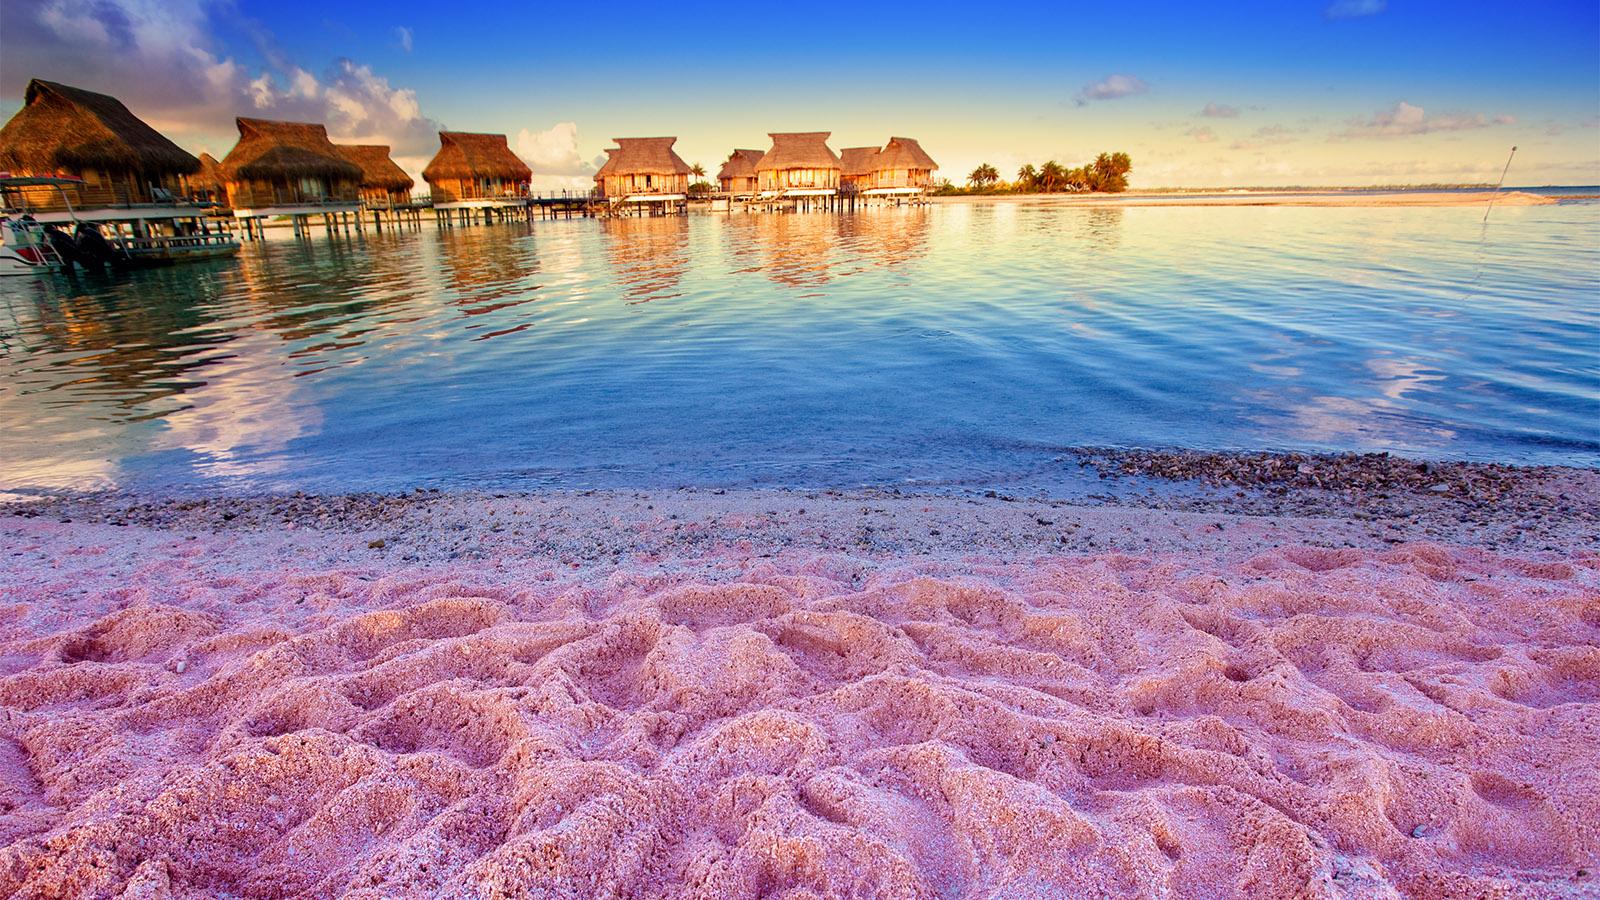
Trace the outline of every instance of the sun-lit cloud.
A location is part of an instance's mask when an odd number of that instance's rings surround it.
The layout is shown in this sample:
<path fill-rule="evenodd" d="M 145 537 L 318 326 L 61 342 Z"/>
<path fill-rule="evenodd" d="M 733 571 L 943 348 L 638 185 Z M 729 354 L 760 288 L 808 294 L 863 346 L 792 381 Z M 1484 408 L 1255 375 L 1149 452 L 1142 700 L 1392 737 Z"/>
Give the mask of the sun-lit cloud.
<path fill-rule="evenodd" d="M 517 133 L 512 143 L 514 151 L 527 162 L 532 170 L 535 187 L 564 189 L 588 188 L 600 160 L 585 159 L 579 148 L 579 136 L 576 122 L 560 122 L 546 130 L 536 131 L 524 128 Z"/>
<path fill-rule="evenodd" d="M 1325 8 L 1324 16 L 1329 19 L 1344 19 L 1371 16 L 1384 12 L 1388 6 L 1386 0 L 1337 0 Z"/>
<path fill-rule="evenodd" d="M 1503 114 L 1490 117 L 1482 113 L 1458 112 L 1428 115 L 1423 107 L 1400 101 L 1392 108 L 1380 111 L 1369 117 L 1358 117 L 1350 120 L 1345 130 L 1332 136 L 1336 140 L 1371 138 L 1396 138 L 1434 133 L 1470 130 L 1499 125 L 1515 124 L 1516 117 Z"/>
<path fill-rule="evenodd" d="M 1208 102 L 1197 115 L 1208 118 L 1237 118 L 1240 114 L 1239 108 L 1235 106 Z"/>
<path fill-rule="evenodd" d="M 1111 74 L 1098 81 L 1086 85 L 1074 99 L 1075 105 L 1082 106 L 1094 101 L 1112 100 L 1145 93 L 1149 90 L 1148 84 L 1136 76 L 1124 74 Z"/>
<path fill-rule="evenodd" d="M 1210 126 L 1204 126 L 1190 129 L 1184 133 L 1198 143 L 1211 143 L 1217 141 L 1217 136 Z"/>
<path fill-rule="evenodd" d="M 1233 150 L 1253 150 L 1292 142 L 1298 139 L 1291 128 L 1281 125 L 1268 125 L 1257 129 L 1251 136 L 1234 142 L 1231 146 Z"/>

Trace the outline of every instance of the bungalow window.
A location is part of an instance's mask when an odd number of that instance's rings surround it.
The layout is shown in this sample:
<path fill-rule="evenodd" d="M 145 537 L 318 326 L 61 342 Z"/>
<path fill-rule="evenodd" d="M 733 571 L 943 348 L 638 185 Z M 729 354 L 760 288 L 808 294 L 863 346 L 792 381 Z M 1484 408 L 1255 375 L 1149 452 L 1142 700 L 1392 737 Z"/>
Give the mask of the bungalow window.
<path fill-rule="evenodd" d="M 298 192 L 303 199 L 320 199 L 327 193 L 321 179 L 314 177 L 303 177 L 298 180 Z"/>

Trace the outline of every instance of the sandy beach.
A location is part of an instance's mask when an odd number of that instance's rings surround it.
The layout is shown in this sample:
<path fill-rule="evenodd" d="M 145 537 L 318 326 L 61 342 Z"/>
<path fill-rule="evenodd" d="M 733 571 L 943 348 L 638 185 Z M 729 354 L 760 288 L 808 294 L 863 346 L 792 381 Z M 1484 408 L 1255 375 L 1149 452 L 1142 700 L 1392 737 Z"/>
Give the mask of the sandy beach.
<path fill-rule="evenodd" d="M 115 496 L 13 501 L 0 510 L 0 793 L 0 891 L 9 896 L 894 896 L 1566 896 L 1591 891 L 1600 843 L 1600 550 L 1595 541 L 1600 475 L 1590 470 L 1421 465 L 1382 459 L 1178 454 L 1107 454 L 1108 494 L 1069 501 L 972 493 L 681 491 L 167 499 Z"/>
<path fill-rule="evenodd" d="M 1069 194 L 1065 193 L 996 195 L 936 196 L 929 198 L 932 203 L 1020 203 L 1065 206 L 1112 207 L 1178 206 L 1184 207 L 1241 206 L 1350 207 L 1354 208 L 1487 206 L 1491 201 L 1495 205 L 1518 206 L 1550 205 L 1558 202 L 1553 198 L 1522 191 L 1437 191 L 1418 190 L 1383 192 L 1331 191 L 1144 192 Z"/>

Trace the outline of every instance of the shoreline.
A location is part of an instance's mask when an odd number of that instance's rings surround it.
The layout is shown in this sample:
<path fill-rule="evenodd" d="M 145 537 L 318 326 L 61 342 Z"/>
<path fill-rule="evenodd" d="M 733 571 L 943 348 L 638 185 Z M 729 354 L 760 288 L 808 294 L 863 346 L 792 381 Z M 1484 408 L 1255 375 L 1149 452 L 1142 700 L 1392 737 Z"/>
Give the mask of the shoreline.
<path fill-rule="evenodd" d="M 1428 190 L 1361 193 L 1354 189 L 1350 191 L 1258 191 L 1233 193 L 1226 190 L 1172 193 L 1130 191 L 1117 194 L 1079 194 L 1067 193 L 928 196 L 930 203 L 1022 203 L 1080 207 L 1232 207 L 1236 206 L 1362 208 L 1421 207 L 1485 207 L 1492 201 L 1495 206 L 1536 206 L 1558 204 L 1556 198 L 1519 191 L 1481 191 L 1465 192 Z"/>
<path fill-rule="evenodd" d="M 1541 896 L 1594 890 L 1600 777 L 1600 470 L 1279 454 L 1095 451 L 1106 494 L 1074 499 L 865 490 L 415 491 L 405 495 L 67 496 L 0 504 L 0 887 L 5 895 L 437 894 L 755 896 L 777 892 L 976 897 L 1040 890 L 1063 894 Z"/>
<path fill-rule="evenodd" d="M 1436 540 L 1488 549 L 1526 552 L 1600 550 L 1600 469 L 1454 461 L 1421 461 L 1388 455 L 1079 448 L 1062 465 L 1082 471 L 1085 486 L 1066 493 L 966 486 L 937 490 L 902 487 L 719 487 L 480 489 L 417 488 L 398 493 L 316 493 L 310 492 L 169 494 L 135 491 L 0 493 L 0 520 L 41 518 L 80 523 L 218 532 L 248 529 L 415 530 L 414 537 L 386 538 L 387 545 L 426 544 L 439 530 L 435 514 L 453 531 L 478 532 L 471 520 L 482 509 L 501 507 L 537 527 L 597 532 L 627 509 L 630 530 L 651 529 L 684 515 L 703 520 L 708 509 L 737 516 L 745 529 L 758 519 L 769 519 L 765 537 L 791 547 L 797 534 L 843 533 L 854 508 L 916 512 L 878 532 L 873 540 L 922 555 L 959 550 L 964 541 L 989 541 L 995 531 L 968 532 L 948 524 L 974 509 L 993 510 L 1024 534 L 1029 516 L 1048 509 L 1155 522 L 1188 515 L 1343 525 L 1339 539 L 1373 549 L 1404 540 Z M 1129 544 L 1093 543 L 1092 529 L 1077 535 L 1036 535 L 1011 541 L 1008 548 L 1050 552 L 1140 548 Z M 1305 524 L 1274 533 L 1274 540 L 1314 540 L 1317 530 Z M 561 524 L 544 518 L 552 506 L 573 514 Z M 803 545 L 814 550 L 851 550 L 819 539 Z M 653 549 L 636 540 L 630 552 Z M 502 544 L 495 530 L 481 535 Z"/>

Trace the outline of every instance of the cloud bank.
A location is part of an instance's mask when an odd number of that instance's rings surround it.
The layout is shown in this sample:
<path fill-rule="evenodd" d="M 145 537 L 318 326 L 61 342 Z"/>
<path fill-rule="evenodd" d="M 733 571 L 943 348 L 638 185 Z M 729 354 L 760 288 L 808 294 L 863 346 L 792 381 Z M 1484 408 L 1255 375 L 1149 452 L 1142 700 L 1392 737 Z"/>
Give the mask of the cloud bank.
<path fill-rule="evenodd" d="M 586 189 L 592 185 L 592 177 L 602 159 L 584 159 L 579 150 L 578 128 L 575 122 L 561 122 L 546 130 L 536 132 L 526 128 L 520 130 L 511 142 L 512 149 L 534 169 L 534 186 L 540 188 L 553 189 Z"/>
<path fill-rule="evenodd" d="M 1147 93 L 1149 88 L 1145 81 L 1135 76 L 1124 74 L 1112 74 L 1099 81 L 1086 85 L 1074 99 L 1075 105 L 1084 106 L 1091 102 L 1117 99 L 1140 94 Z"/>
<path fill-rule="evenodd" d="M 1371 138 L 1384 139 L 1469 130 L 1517 123 L 1514 116 L 1502 114 L 1490 117 L 1482 113 L 1456 112 L 1429 116 L 1422 107 L 1401 101 L 1392 108 L 1380 111 L 1370 117 L 1358 117 L 1349 121 L 1346 129 L 1332 136 L 1337 140 L 1366 139 Z"/>
<path fill-rule="evenodd" d="M 1388 6 L 1386 0 L 1337 0 L 1324 9 L 1324 16 L 1328 19 L 1345 19 L 1371 16 L 1384 12 Z"/>

